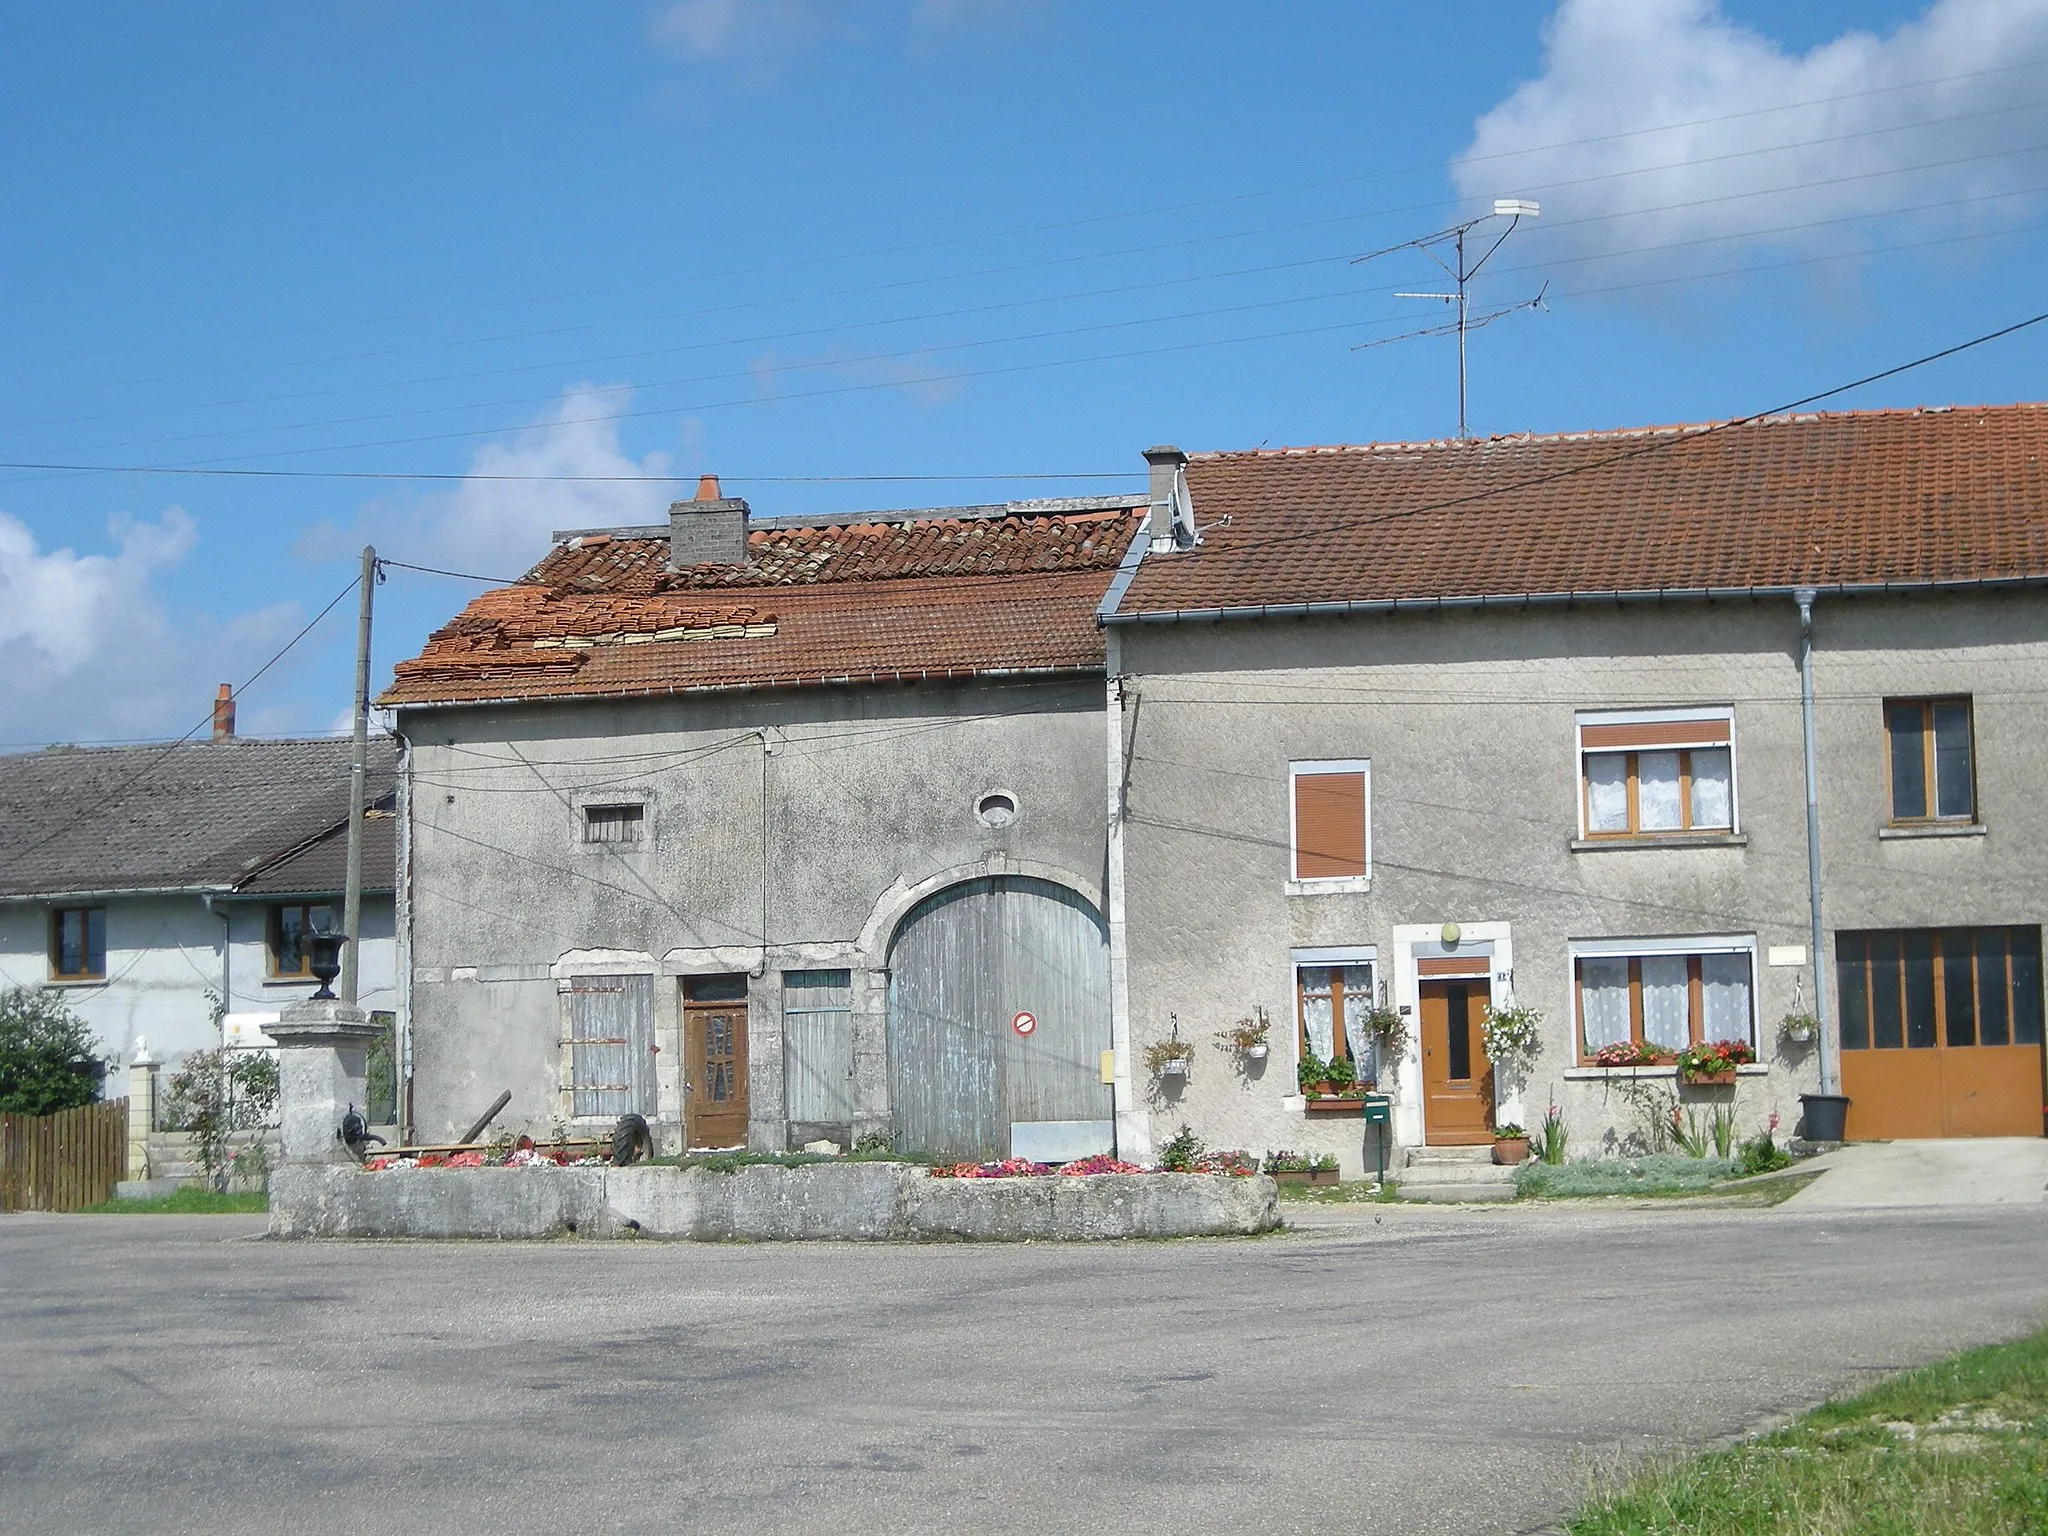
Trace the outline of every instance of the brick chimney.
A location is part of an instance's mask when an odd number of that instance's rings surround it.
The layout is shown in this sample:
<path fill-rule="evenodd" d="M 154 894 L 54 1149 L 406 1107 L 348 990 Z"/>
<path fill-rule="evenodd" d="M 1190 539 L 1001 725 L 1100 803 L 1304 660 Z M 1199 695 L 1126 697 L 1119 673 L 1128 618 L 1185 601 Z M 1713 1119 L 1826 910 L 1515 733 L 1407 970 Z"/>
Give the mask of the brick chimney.
<path fill-rule="evenodd" d="M 724 497 L 716 474 L 702 475 L 695 500 L 673 502 L 669 508 L 671 549 L 668 567 L 673 570 L 699 565 L 738 565 L 746 562 L 749 505 L 744 499 Z"/>
<path fill-rule="evenodd" d="M 219 684 L 213 708 L 212 729 L 212 739 L 219 741 L 233 738 L 235 734 L 236 708 L 231 684 L 225 683 Z"/>

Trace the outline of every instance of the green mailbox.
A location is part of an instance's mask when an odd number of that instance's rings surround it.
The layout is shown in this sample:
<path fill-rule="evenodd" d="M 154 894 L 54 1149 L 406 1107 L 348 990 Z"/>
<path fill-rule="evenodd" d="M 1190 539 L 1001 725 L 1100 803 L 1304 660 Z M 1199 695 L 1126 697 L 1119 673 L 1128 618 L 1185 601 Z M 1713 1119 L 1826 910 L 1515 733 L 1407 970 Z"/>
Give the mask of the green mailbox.
<path fill-rule="evenodd" d="M 1390 1128 L 1392 1101 L 1388 1094 L 1367 1094 L 1363 1102 L 1363 1118 L 1366 1125 L 1380 1127 L 1375 1137 L 1378 1168 L 1378 1184 L 1383 1188 L 1385 1181 L 1386 1147 Z"/>

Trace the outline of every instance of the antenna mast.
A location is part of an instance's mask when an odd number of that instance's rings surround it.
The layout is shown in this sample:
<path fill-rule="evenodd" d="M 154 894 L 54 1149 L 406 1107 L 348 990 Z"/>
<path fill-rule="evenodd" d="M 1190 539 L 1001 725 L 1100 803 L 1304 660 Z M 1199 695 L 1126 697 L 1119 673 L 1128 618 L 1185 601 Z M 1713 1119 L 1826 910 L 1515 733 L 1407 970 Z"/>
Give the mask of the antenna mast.
<path fill-rule="evenodd" d="M 1354 265 L 1399 251 L 1417 249 L 1429 255 L 1455 281 L 1455 293 L 1397 292 L 1397 298 L 1428 299 L 1455 305 L 1456 317 L 1452 323 L 1360 345 L 1357 351 L 1411 338 L 1456 332 L 1458 347 L 1458 437 L 1469 438 L 1467 333 L 1522 309 L 1543 307 L 1544 290 L 1533 298 L 1472 318 L 1469 309 L 1469 283 L 1513 233 L 1522 218 L 1540 216 L 1540 204 L 1531 200 L 1497 199 L 1491 212 L 1421 238 L 1354 258 Z M 1467 236 L 1478 226 L 1496 218 L 1508 218 L 1508 226 L 1477 261 L 1467 265 Z M 1447 263 L 1436 248 L 1447 243 L 1453 246 L 1454 260 Z"/>

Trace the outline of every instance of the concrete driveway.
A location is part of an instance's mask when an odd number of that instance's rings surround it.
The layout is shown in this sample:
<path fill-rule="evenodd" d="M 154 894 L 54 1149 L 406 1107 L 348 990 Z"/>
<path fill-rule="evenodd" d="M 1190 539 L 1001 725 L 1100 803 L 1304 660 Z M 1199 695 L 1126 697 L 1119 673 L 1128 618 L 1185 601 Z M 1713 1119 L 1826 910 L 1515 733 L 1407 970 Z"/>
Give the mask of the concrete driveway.
<path fill-rule="evenodd" d="M 230 1218 L 0 1218 L 0 1528 L 27 1531 L 646 1532 L 1489 1532 L 1539 1529 L 1579 1498 L 1590 1469 L 1645 1450 L 1724 1436 L 1880 1373 L 2036 1326 L 2048 1305 L 2048 1210 L 1914 1212 L 1357 1209 L 1348 1222 L 1268 1239 L 1081 1246 L 278 1244 L 255 1238 L 256 1222 Z"/>
<path fill-rule="evenodd" d="M 1820 1178 L 1787 1201 L 1785 1205 L 1808 1210 L 2013 1205 L 2040 1205 L 2048 1200 L 2048 1139 L 2035 1137 L 1928 1140 L 1851 1144 L 1828 1154 L 1819 1161 L 1825 1170 Z"/>

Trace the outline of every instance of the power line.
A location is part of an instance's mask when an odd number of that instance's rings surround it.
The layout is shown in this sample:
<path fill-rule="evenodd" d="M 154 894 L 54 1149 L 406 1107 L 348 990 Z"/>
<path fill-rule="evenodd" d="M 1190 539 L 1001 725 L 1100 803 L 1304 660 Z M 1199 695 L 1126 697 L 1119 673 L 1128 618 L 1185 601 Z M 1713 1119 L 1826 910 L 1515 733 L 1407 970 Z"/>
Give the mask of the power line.
<path fill-rule="evenodd" d="M 846 261 L 913 253 L 920 251 L 1131 220 L 1309 192 L 1330 190 L 1441 170 L 1440 164 L 1431 163 L 1277 188 L 1268 188 L 1210 198 L 1088 216 L 1082 218 L 897 245 L 847 253 L 836 253 L 768 266 L 747 267 L 690 276 L 682 281 L 697 282 L 783 271 L 794 271 Z M 1821 97 L 1643 127 L 1460 158 L 1458 164 L 1481 164 L 1590 145 L 1623 141 L 1661 133 L 1771 115 L 2038 68 L 2032 61 Z M 637 284 L 619 288 L 505 301 L 411 314 L 252 333 L 215 339 L 231 341 L 254 340 L 333 329 L 340 325 L 370 325 L 399 322 L 506 307 L 522 303 L 542 303 L 656 289 L 665 284 Z M 1792 145 L 1770 146 L 1754 152 L 1761 153 L 1878 133 L 1933 126 L 1995 112 L 2025 110 L 2039 103 L 2022 103 L 1900 124 L 1887 125 L 1825 140 L 1803 141 Z M 601 321 L 586 324 L 476 338 L 451 345 L 482 345 L 601 328 Z M 304 360 L 299 366 L 312 362 L 351 361 L 421 350 L 417 346 Z M 644 324 L 718 310 L 674 312 L 612 323 Z M 76 356 L 105 356 L 149 350 L 151 346 L 188 345 L 192 343 L 164 342 Z M 1100 253 L 996 270 L 1005 273 L 1078 260 L 1099 259 Z M 989 273 L 973 272 L 912 280 L 917 283 L 953 281 Z M 1269 228 L 1209 238 L 1231 239 L 1275 231 Z M 856 289 L 822 295 L 829 298 L 878 289 Z M 1137 248 L 1141 251 L 1165 249 L 1171 245 Z M 1413 212 L 1415 207 L 1377 212 Z M 26 361 L 53 362 L 61 358 L 43 358 Z M 1369 212 L 1345 217 L 1372 217 L 1375 213 Z M 1112 256 L 1133 253 L 1129 251 L 1105 253 Z M 1443 206 L 1440 202 L 1419 207 Z"/>
<path fill-rule="evenodd" d="M 23 847 L 9 850 L 10 858 L 19 859 L 38 851 L 67 834 L 85 819 L 111 804 L 144 778 L 201 730 L 213 723 L 214 711 L 210 708 L 208 715 L 158 753 L 153 755 L 133 774 L 105 794 L 76 810 L 44 837 Z M 305 638 L 332 610 L 355 590 L 360 580 L 359 576 L 352 578 L 311 620 L 229 695 L 235 701 Z"/>
<path fill-rule="evenodd" d="M 1786 403 L 1694 429 L 1678 429 L 1601 458 L 1500 485 L 1403 509 L 1346 517 L 1270 538 L 1187 552 L 1173 558 L 1210 556 L 1224 558 L 1287 545 L 1352 528 L 1367 527 L 1448 510 L 1596 472 L 1652 454 L 1695 443 L 1740 427 L 1756 424 L 1972 350 L 2048 321 L 2048 310 L 1972 338 Z"/>

